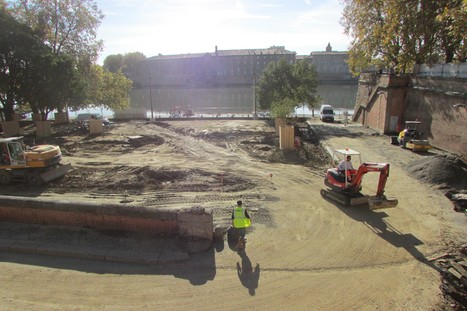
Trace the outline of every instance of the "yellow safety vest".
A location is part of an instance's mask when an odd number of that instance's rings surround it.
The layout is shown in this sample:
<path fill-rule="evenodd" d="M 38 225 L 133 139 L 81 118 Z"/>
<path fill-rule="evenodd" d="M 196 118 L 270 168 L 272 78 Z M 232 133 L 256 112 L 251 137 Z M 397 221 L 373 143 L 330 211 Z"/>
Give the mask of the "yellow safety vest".
<path fill-rule="evenodd" d="M 251 225 L 251 221 L 250 219 L 246 217 L 244 209 L 240 207 L 236 207 L 234 210 L 233 227 L 236 228 L 245 228 L 250 226 Z"/>

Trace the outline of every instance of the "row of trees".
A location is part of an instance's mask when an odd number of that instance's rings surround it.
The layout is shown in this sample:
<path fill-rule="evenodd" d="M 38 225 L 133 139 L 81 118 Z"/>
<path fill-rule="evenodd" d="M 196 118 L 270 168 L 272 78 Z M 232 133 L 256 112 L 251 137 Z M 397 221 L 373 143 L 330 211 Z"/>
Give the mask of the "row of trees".
<path fill-rule="evenodd" d="M 47 119 L 49 113 L 54 110 L 62 111 L 66 108 L 77 110 L 89 107 L 100 107 L 114 109 L 125 109 L 129 104 L 129 94 L 132 84 L 120 71 L 111 72 L 95 64 L 103 42 L 96 40 L 96 31 L 103 16 L 93 0 L 64 0 L 60 1 L 36 0 L 20 0 L 7 2 L 0 0 L 0 72 L 0 101 L 3 107 L 3 115 L 6 120 L 13 120 L 16 110 L 41 114 L 43 120 Z"/>
<path fill-rule="evenodd" d="M 467 28 L 467 1 L 462 0 L 340 0 L 344 7 L 341 23 L 345 29 L 345 33 L 352 38 L 349 50 L 349 68 L 354 75 L 358 75 L 361 71 L 372 67 L 378 69 L 388 69 L 397 73 L 404 74 L 411 72 L 414 64 L 424 64 L 462 62 L 467 60 L 466 36 Z"/>

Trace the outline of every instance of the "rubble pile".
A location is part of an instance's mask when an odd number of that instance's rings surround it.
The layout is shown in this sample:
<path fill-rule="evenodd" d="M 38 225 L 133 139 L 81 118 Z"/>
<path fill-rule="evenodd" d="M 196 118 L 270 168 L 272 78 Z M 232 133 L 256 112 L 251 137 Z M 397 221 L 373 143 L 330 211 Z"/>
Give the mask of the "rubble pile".
<path fill-rule="evenodd" d="M 442 255 L 433 260 L 435 265 L 439 268 L 442 278 L 442 284 L 439 286 L 443 293 L 444 297 L 449 303 L 452 309 L 458 311 L 463 311 L 467 310 L 467 262 L 466 258 L 467 252 L 467 243 L 455 251 L 448 253 Z"/>

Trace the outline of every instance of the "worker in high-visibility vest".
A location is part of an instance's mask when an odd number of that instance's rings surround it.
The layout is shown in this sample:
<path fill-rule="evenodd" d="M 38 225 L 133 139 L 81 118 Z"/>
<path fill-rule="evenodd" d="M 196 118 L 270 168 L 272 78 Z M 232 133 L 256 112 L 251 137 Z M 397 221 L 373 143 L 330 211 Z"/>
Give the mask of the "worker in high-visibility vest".
<path fill-rule="evenodd" d="M 246 228 L 251 225 L 251 219 L 246 209 L 244 208 L 241 200 L 237 201 L 237 206 L 233 209 L 232 214 L 232 226 L 236 232 L 238 236 L 237 245 L 236 244 L 237 251 L 243 250 L 245 248 L 246 238 L 245 239 L 246 232 Z"/>

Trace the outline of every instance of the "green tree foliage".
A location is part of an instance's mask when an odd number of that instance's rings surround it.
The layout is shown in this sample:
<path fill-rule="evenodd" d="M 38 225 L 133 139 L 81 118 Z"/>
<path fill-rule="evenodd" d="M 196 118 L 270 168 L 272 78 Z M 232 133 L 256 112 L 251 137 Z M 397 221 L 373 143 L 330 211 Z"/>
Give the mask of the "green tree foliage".
<path fill-rule="evenodd" d="M 136 72 L 139 63 L 147 58 L 143 53 L 139 52 L 131 52 L 131 53 L 112 55 L 107 56 L 105 60 L 103 65 L 104 69 L 114 73 L 116 73 L 120 71 L 127 75 L 131 76 L 131 74 Z"/>
<path fill-rule="evenodd" d="M 16 106 L 24 103 L 31 93 L 31 86 L 27 83 L 31 81 L 33 75 L 32 70 L 38 60 L 49 52 L 48 48 L 41 41 L 27 26 L 18 22 L 5 10 L 1 7 L 0 12 L 0 39 L 0 98 L 3 114 L 6 120 L 13 120 Z"/>
<path fill-rule="evenodd" d="M 108 109 L 119 110 L 123 110 L 127 108 L 129 104 L 129 93 L 132 87 L 132 82 L 124 76 L 121 72 L 113 73 L 104 69 L 98 65 L 92 65 L 88 80 L 90 84 L 86 87 L 87 91 L 86 102 L 86 107 L 102 107 Z M 80 109 L 81 105 L 75 106 L 73 104 L 69 107 L 75 110 Z"/>
<path fill-rule="evenodd" d="M 77 0 L 48 1 L 44 0 L 31 1 L 21 0 L 19 1 L 10 1 L 9 11 L 1 8 L 0 15 L 0 63 L 0 97 L 7 120 L 14 117 L 14 109 L 28 107 L 30 111 L 41 113 L 42 119 L 46 120 L 49 113 L 55 109 L 62 111 L 65 106 L 78 110 L 87 107 L 103 107 L 113 109 L 126 109 L 132 83 L 120 72 L 112 73 L 92 64 L 101 43 L 95 40 L 95 30 L 102 16 L 93 1 Z M 16 20 L 9 12 L 14 13 Z"/>
<path fill-rule="evenodd" d="M 73 72 L 69 77 L 75 80 L 65 79 L 54 88 L 56 94 L 47 98 L 47 107 L 42 107 L 40 111 L 49 112 L 55 109 L 62 111 L 67 105 L 86 107 L 86 97 L 89 93 L 89 88 L 92 84 L 89 80 L 92 65 L 95 61 L 102 46 L 102 42 L 96 39 L 96 31 L 103 17 L 94 0 L 16 0 L 7 2 L 9 10 L 17 20 L 27 24 L 49 49 L 56 58 L 53 62 L 54 71 L 61 67 L 63 73 L 70 73 L 69 69 L 64 71 L 62 66 L 67 66 L 70 56 L 74 64 L 74 68 L 79 72 Z M 42 99 L 31 100 L 30 105 L 34 109 L 42 106 L 37 103 Z M 69 87 L 65 91 L 64 87 Z"/>
<path fill-rule="evenodd" d="M 88 61 L 95 62 L 102 47 L 102 42 L 96 39 L 97 30 L 104 16 L 94 0 L 9 0 L 10 10 L 17 20 L 28 25 L 35 31 L 39 33 L 42 39 L 52 50 L 54 54 L 59 54 L 63 53 L 71 55 L 82 61 Z"/>
<path fill-rule="evenodd" d="M 274 62 L 269 64 L 260 77 L 256 90 L 257 98 L 261 109 L 270 110 L 275 117 L 285 117 L 293 112 L 295 108 L 299 107 L 305 104 L 312 107 L 317 103 L 318 99 L 317 93 L 318 77 L 315 67 L 306 60 L 301 60 L 294 63 L 288 63 L 284 58 L 278 62 Z"/>
<path fill-rule="evenodd" d="M 139 52 L 133 52 L 129 53 L 126 53 L 123 57 L 123 62 L 124 66 L 122 70 L 123 74 L 130 74 L 135 73 L 138 67 L 141 62 L 142 61 L 146 59 L 146 57 L 143 53 Z"/>
<path fill-rule="evenodd" d="M 436 19 L 437 23 L 441 25 L 440 27 L 439 48 L 445 57 L 445 62 L 449 63 L 454 61 L 463 62 L 467 61 L 467 47 L 466 43 L 467 23 L 467 1 L 463 0 L 461 4 L 457 3 L 460 1 L 451 1 L 444 6 L 442 10 L 437 14 Z"/>
<path fill-rule="evenodd" d="M 124 66 L 123 59 L 123 55 L 121 54 L 118 54 L 114 55 L 110 55 L 106 57 L 103 64 L 103 68 L 108 71 L 114 73 L 121 72 Z"/>
<path fill-rule="evenodd" d="M 75 94 L 75 85 L 77 80 L 78 72 L 76 68 L 74 58 L 66 54 L 56 55 L 47 47 L 48 51 L 41 54 L 37 54 L 33 61 L 30 65 L 26 74 L 27 80 L 24 81 L 25 94 L 24 99 L 34 113 L 40 113 L 42 120 L 46 120 L 49 113 L 58 108 L 52 103 L 58 103 L 65 98 L 72 98 Z"/>
<path fill-rule="evenodd" d="M 362 70 L 372 67 L 379 69 L 388 69 L 402 74 L 411 72 L 414 64 L 431 63 L 441 61 L 448 62 L 457 61 L 466 62 L 465 43 L 465 35 L 467 22 L 466 1 L 458 0 L 378 0 L 371 1 L 361 0 L 340 0 L 344 5 L 343 17 L 341 21 L 346 33 L 353 38 L 349 50 L 349 67 L 353 74 L 358 75 Z"/>

